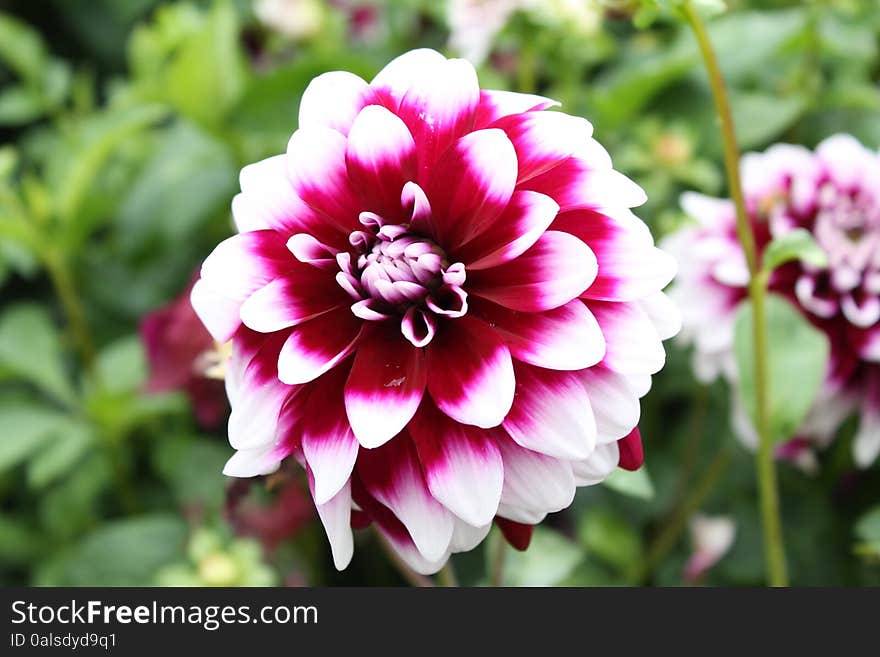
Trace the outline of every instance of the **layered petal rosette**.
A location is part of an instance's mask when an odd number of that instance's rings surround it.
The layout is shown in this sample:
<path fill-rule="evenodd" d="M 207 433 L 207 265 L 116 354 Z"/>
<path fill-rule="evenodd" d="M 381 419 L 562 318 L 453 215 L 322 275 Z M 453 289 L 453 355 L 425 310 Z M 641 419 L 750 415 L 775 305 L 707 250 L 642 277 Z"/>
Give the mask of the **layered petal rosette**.
<path fill-rule="evenodd" d="M 812 457 L 808 446 L 826 446 L 834 437 L 843 420 L 857 410 L 861 422 L 853 445 L 856 463 L 868 466 L 880 451 L 880 157 L 846 134 L 828 138 L 813 152 L 800 146 L 776 145 L 761 154 L 747 154 L 742 161 L 742 176 L 747 209 L 761 252 L 771 240 L 798 228 L 809 230 L 828 258 L 827 268 L 795 261 L 774 270 L 769 289 L 790 299 L 811 323 L 828 335 L 832 355 L 822 391 L 793 440 L 780 448 L 779 455 L 808 466 Z M 694 366 L 699 379 L 710 380 L 721 374 L 732 380 L 737 377 L 732 348 L 735 308 L 747 295 L 748 270 L 735 233 L 735 211 L 732 201 L 686 193 L 681 205 L 697 222 L 669 238 L 663 245 L 680 258 L 681 269 L 671 294 L 681 308 L 684 325 L 681 338 L 695 345 Z M 753 440 L 752 429 L 740 414 L 739 433 L 749 442 Z"/>
<path fill-rule="evenodd" d="M 639 400 L 664 362 L 663 340 L 677 331 L 677 314 L 661 291 L 675 273 L 672 259 L 655 247 L 647 228 L 628 209 L 645 201 L 641 189 L 616 171 L 585 120 L 547 109 L 557 103 L 538 96 L 480 90 L 472 65 L 421 49 L 394 59 L 370 84 L 347 72 L 331 72 L 314 79 L 302 98 L 298 126 L 286 153 L 246 167 L 232 208 L 239 233 L 220 244 L 204 263 L 191 300 L 216 341 L 234 341 L 226 384 L 232 407 L 228 434 L 235 452 L 224 472 L 241 478 L 271 472 L 290 454 L 303 464 L 339 569 L 353 556 L 352 528 L 374 523 L 411 567 L 422 573 L 436 572 L 453 552 L 469 550 L 482 540 L 496 516 L 512 543 L 525 546 L 531 525 L 570 505 L 577 486 L 598 483 L 615 468 L 640 466 Z"/>

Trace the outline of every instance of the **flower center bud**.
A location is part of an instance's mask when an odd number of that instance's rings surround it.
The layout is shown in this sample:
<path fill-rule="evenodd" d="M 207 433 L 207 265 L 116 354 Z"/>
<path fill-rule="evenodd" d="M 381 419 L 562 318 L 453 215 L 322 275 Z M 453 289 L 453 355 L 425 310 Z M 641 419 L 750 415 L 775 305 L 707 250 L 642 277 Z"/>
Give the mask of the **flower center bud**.
<path fill-rule="evenodd" d="M 357 266 L 361 273 L 360 280 L 363 287 L 370 297 L 380 299 L 392 305 L 409 304 L 426 297 L 429 291 L 442 285 L 442 273 L 449 264 L 442 249 L 432 242 L 415 236 L 405 235 L 393 240 L 380 236 L 369 251 L 359 256 Z"/>
<path fill-rule="evenodd" d="M 380 217 L 366 212 L 360 217 L 365 229 L 352 232 L 349 238 L 354 252 L 337 254 L 337 261 L 341 270 L 337 275 L 337 281 L 354 300 L 352 311 L 356 316 L 369 321 L 399 320 L 402 334 L 416 346 L 421 347 L 429 343 L 435 332 L 440 317 L 454 318 L 463 316 L 467 311 L 467 294 L 462 287 L 465 281 L 465 267 L 460 263 L 450 263 L 443 249 L 429 238 L 411 232 L 408 225 L 384 224 Z"/>

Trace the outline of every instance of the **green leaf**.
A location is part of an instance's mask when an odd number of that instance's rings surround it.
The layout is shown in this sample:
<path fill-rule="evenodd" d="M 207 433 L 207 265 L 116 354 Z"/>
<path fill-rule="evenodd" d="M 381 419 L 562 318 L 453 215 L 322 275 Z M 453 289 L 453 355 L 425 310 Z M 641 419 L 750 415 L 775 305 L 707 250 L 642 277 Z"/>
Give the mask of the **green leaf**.
<path fill-rule="evenodd" d="M 44 488 L 71 470 L 89 450 L 94 443 L 94 432 L 91 426 L 80 422 L 70 422 L 65 426 L 60 426 L 53 436 L 44 443 L 38 453 L 30 460 L 27 470 L 27 477 L 29 485 L 36 490 Z"/>
<path fill-rule="evenodd" d="M 8 309 L 0 318 L 0 366 L 10 370 L 23 379 L 32 383 L 57 400 L 66 404 L 72 404 L 75 400 L 75 394 L 70 382 L 65 374 L 62 362 L 62 352 L 57 332 L 46 311 L 36 304 L 22 303 Z"/>
<path fill-rule="evenodd" d="M 245 85 L 245 70 L 239 39 L 239 28 L 235 9 L 226 2 L 217 2 L 211 10 L 206 23 L 196 35 L 183 44 L 168 69 L 166 84 L 167 98 L 181 113 L 202 124 L 216 125 L 237 102 Z"/>
<path fill-rule="evenodd" d="M 132 392 L 141 388 L 146 380 L 147 372 L 147 366 L 143 346 L 138 335 L 131 335 L 119 339 L 101 349 L 96 361 L 96 365 L 102 385 L 103 391 L 116 393 L 125 392 Z"/>
<path fill-rule="evenodd" d="M 759 147 L 776 138 L 799 119 L 807 110 L 807 99 L 801 96 L 781 96 L 776 94 L 732 92 L 731 103 L 737 135 L 737 140 L 741 148 L 748 149 Z"/>
<path fill-rule="evenodd" d="M 819 392 L 827 370 L 829 355 L 829 341 L 822 332 L 812 326 L 790 302 L 776 294 L 768 294 L 766 300 L 766 324 L 768 347 L 768 383 L 769 429 L 774 443 L 785 441 L 795 434 Z M 750 301 L 741 304 L 736 316 L 734 344 L 739 378 L 739 393 L 749 417 L 755 422 L 755 393 L 754 348 L 752 338 L 753 309 Z"/>
<path fill-rule="evenodd" d="M 25 23 L 5 13 L 0 13 L 0 59 L 11 69 L 23 78 L 30 80 L 38 79 L 47 63 L 48 54 L 40 34 Z"/>
<path fill-rule="evenodd" d="M 542 525 L 535 526 L 529 549 L 523 552 L 511 549 L 504 550 L 505 560 L 504 569 L 506 586 L 550 586 L 557 585 L 570 575 L 585 556 L 579 546 L 561 534 Z M 504 540 L 499 532 L 495 532 L 492 539 L 486 542 L 487 554 L 492 554 L 497 540 Z"/>
<path fill-rule="evenodd" d="M 92 116 L 79 128 L 69 152 L 65 153 L 62 170 L 58 175 L 55 204 L 58 214 L 63 221 L 70 223 L 76 219 L 83 200 L 90 191 L 99 172 L 116 148 L 134 134 L 155 123 L 165 116 L 167 110 L 157 105 L 142 105 L 124 109 L 114 109 Z"/>
<path fill-rule="evenodd" d="M 631 524 L 609 510 L 595 508 L 589 510 L 580 517 L 578 525 L 578 536 L 588 551 L 626 576 L 634 576 L 641 563 L 642 557 L 642 545 L 639 536 Z"/>
<path fill-rule="evenodd" d="M 0 92 L 0 125 L 17 126 L 28 123 L 40 117 L 44 110 L 44 104 L 42 96 L 33 89 L 24 85 L 13 85 Z"/>
<path fill-rule="evenodd" d="M 858 538 L 864 541 L 876 542 L 880 543 L 880 506 L 876 506 L 863 515 L 856 524 L 855 531 Z"/>
<path fill-rule="evenodd" d="M 629 496 L 647 500 L 653 498 L 655 494 L 654 487 L 646 468 L 643 466 L 639 470 L 633 471 L 629 471 L 618 468 L 613 471 L 602 483 L 609 488 L 619 493 Z"/>
<path fill-rule="evenodd" d="M 222 475 L 223 466 L 232 453 L 224 442 L 200 438 L 181 437 L 160 440 L 156 445 L 153 455 L 156 468 L 172 490 L 181 505 L 200 505 L 212 509 L 220 509 L 225 498 L 226 480 Z"/>
<path fill-rule="evenodd" d="M 159 568 L 181 558 L 186 534 L 186 526 L 183 520 L 175 515 L 163 513 L 106 523 L 68 550 L 46 563 L 38 572 L 36 584 L 44 586 L 147 586 L 151 584 L 155 573 Z"/>
<path fill-rule="evenodd" d="M 4 399 L 0 404 L 0 472 L 8 470 L 25 460 L 42 447 L 68 421 L 68 417 L 46 406 L 33 402 L 22 400 Z"/>
<path fill-rule="evenodd" d="M 237 188 L 237 169 L 234 159 L 226 146 L 190 123 L 179 122 L 166 131 L 162 136 L 156 151 L 145 165 L 138 179 L 121 206 L 118 226 L 120 238 L 129 250 L 149 248 L 159 244 L 166 248 L 189 240 L 222 207 L 228 213 L 228 205 Z"/>
<path fill-rule="evenodd" d="M 0 513 L 0 563 L 7 564 L 18 564 L 36 560 L 42 551 L 45 542 L 43 537 L 34 529 L 27 525 L 23 519 L 10 517 Z"/>
<path fill-rule="evenodd" d="M 817 245 L 810 232 L 802 228 L 797 228 L 773 240 L 766 248 L 763 255 L 763 270 L 769 273 L 778 267 L 790 261 L 798 260 L 816 267 L 827 267 L 828 263 L 827 254 Z"/>

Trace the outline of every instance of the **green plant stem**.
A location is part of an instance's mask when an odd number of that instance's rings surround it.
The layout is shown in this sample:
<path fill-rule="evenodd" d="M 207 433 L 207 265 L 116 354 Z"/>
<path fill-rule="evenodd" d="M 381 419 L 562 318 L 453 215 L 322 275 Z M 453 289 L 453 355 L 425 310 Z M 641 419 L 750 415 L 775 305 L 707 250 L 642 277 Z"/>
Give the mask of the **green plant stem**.
<path fill-rule="evenodd" d="M 411 586 L 419 588 L 430 588 L 435 586 L 433 581 L 429 578 L 414 571 L 406 564 L 393 548 L 385 537 L 377 530 L 375 533 L 376 537 L 386 554 L 390 562 L 398 572 Z"/>
<path fill-rule="evenodd" d="M 442 569 L 438 572 L 437 577 L 439 583 L 444 587 L 458 587 L 459 585 L 457 576 L 451 558 Z"/>
<path fill-rule="evenodd" d="M 94 368 L 96 352 L 84 311 L 77 294 L 69 268 L 63 256 L 52 250 L 43 253 L 43 260 L 52 285 L 63 309 L 73 341 L 85 368 L 90 374 L 94 374 Z"/>
<path fill-rule="evenodd" d="M 753 334 L 755 365 L 756 425 L 759 441 L 756 463 L 768 582 L 772 586 L 787 586 L 787 578 L 784 547 L 774 460 L 768 418 L 767 354 L 768 350 L 765 315 L 766 281 L 759 264 L 755 238 L 747 215 L 739 171 L 740 157 L 730 103 L 722 74 L 703 21 L 690 2 L 684 1 L 682 11 L 696 38 L 708 76 L 719 120 L 724 150 L 724 160 L 730 194 L 736 208 L 736 229 L 750 273 L 749 293 L 754 310 Z"/>
<path fill-rule="evenodd" d="M 497 543 L 493 552 L 490 565 L 489 580 L 490 587 L 498 587 L 503 586 L 504 578 L 504 570 L 506 558 L 506 550 L 507 546 L 505 538 L 500 535 L 497 538 Z"/>
<path fill-rule="evenodd" d="M 701 507 L 729 466 L 731 459 L 731 452 L 726 448 L 720 448 L 698 482 L 691 491 L 671 513 L 668 520 L 652 542 L 647 551 L 643 573 L 639 579 L 644 582 L 651 577 L 656 569 L 680 539 L 686 528 L 690 517 Z"/>

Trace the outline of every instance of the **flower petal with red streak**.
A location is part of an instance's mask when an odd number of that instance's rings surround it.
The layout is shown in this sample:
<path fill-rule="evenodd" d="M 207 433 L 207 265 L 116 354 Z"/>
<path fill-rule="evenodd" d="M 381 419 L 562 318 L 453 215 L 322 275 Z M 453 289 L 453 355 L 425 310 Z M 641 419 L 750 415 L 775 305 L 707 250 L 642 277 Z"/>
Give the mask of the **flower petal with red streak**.
<path fill-rule="evenodd" d="M 547 229 L 556 217 L 559 207 L 554 200 L 538 192 L 515 192 L 504 211 L 478 236 L 466 244 L 453 250 L 452 257 L 464 263 L 469 271 L 489 268 L 514 259 L 531 247 Z"/>
<path fill-rule="evenodd" d="M 595 318 L 581 300 L 574 299 L 566 304 L 554 309 L 538 313 L 517 312 L 484 300 L 477 300 L 471 304 L 472 311 L 486 321 L 497 333 L 509 348 L 513 358 L 540 367 L 557 370 L 579 370 L 591 367 L 601 361 L 605 354 L 605 339 Z"/>
<path fill-rule="evenodd" d="M 473 272 L 469 277 L 469 292 L 511 309 L 526 312 L 540 312 L 560 307 L 583 293 L 595 279 L 597 272 L 596 259 L 589 247 L 576 237 L 559 231 L 546 231 L 533 246 L 517 259 L 489 269 Z"/>
<path fill-rule="evenodd" d="M 626 301 L 641 298 L 663 289 L 675 276 L 676 266 L 674 259 L 663 251 L 655 247 L 648 231 L 635 217 L 624 214 L 613 218 L 601 212 L 589 210 L 580 210 L 559 214 L 551 229 L 564 231 L 574 235 L 585 242 L 595 254 L 598 264 L 598 271 L 595 281 L 582 295 L 588 298 L 617 301 Z"/>
<path fill-rule="evenodd" d="M 432 211 L 432 219 L 437 231 L 436 239 L 447 248 L 464 242 L 483 231 L 497 219 L 507 206 L 514 191 L 517 167 L 515 151 L 503 131 L 494 128 L 470 133 L 457 141 L 449 148 L 433 168 L 430 180 L 425 189 Z"/>
<path fill-rule="evenodd" d="M 301 264 L 297 261 L 292 264 L 287 274 L 272 281 L 252 294 L 243 304 L 240 311 L 242 322 L 251 329 L 264 333 L 269 333 L 300 324 L 341 306 L 350 304 L 350 299 L 331 275 L 310 265 Z"/>
<path fill-rule="evenodd" d="M 287 148 L 287 163 L 290 182 L 298 197 L 323 216 L 326 223 L 346 235 L 359 226 L 358 217 L 362 209 L 350 185 L 346 164 L 346 137 L 333 129 L 318 126 L 299 130 L 292 135 Z"/>
<path fill-rule="evenodd" d="M 481 90 L 479 103 L 476 112 L 474 122 L 474 129 L 480 129 L 487 127 L 502 117 L 526 112 L 543 110 L 553 106 L 558 106 L 560 103 L 551 99 L 536 95 L 500 90 Z"/>
<path fill-rule="evenodd" d="M 519 167 L 517 183 L 521 183 L 529 179 L 546 172 L 560 164 L 572 155 L 589 147 L 593 126 L 585 119 L 560 112 L 526 112 L 498 120 L 492 125 L 505 131 L 515 148 Z"/>
<path fill-rule="evenodd" d="M 510 409 L 513 400 L 515 385 L 513 366 L 509 350 L 491 328 L 479 320 L 465 316 L 443 323 L 427 349 L 428 389 L 437 407 L 451 418 L 460 422 L 486 428 L 499 425 Z"/>
<path fill-rule="evenodd" d="M 486 431 L 455 422 L 436 410 L 430 402 L 425 402 L 409 426 L 409 432 L 414 441 L 430 492 L 442 504 L 465 522 L 475 527 L 481 527 L 490 523 L 497 511 L 503 484 L 503 466 L 500 451 Z"/>
<path fill-rule="evenodd" d="M 541 369 L 519 363 L 515 369 L 517 385 L 514 403 L 502 426 L 514 441 L 522 447 L 554 457 L 574 460 L 586 458 L 595 448 L 597 443 L 597 430 L 589 396 L 575 373 Z"/>
<path fill-rule="evenodd" d="M 390 509 L 406 527 L 420 553 L 429 561 L 441 558 L 447 551 L 452 537 L 454 521 L 452 514 L 432 496 L 423 477 L 414 446 L 409 439 L 401 437 L 372 450 L 363 450 L 356 466 L 360 479 L 371 496 Z"/>
<path fill-rule="evenodd" d="M 363 109 L 355 120 L 348 138 L 346 154 L 347 167 L 351 183 L 363 202 L 363 209 L 377 213 L 387 220 L 393 218 L 401 218 L 401 194 L 405 183 L 414 179 L 416 172 L 416 148 L 411 134 L 401 119 L 382 106 L 370 106 Z"/>
<path fill-rule="evenodd" d="M 303 93 L 299 110 L 299 128 L 318 126 L 331 128 L 347 136 L 357 114 L 366 106 L 377 101 L 376 91 L 357 75 L 342 71 L 335 71 L 322 74 L 313 79 Z"/>
<path fill-rule="evenodd" d="M 313 493 L 316 504 L 322 504 L 333 498 L 348 481 L 357 457 L 359 446 L 346 417 L 342 391 L 345 373 L 338 368 L 325 374 L 309 387 L 307 407 L 302 424 L 302 444 L 303 454 L 314 476 L 315 483 Z"/>
<path fill-rule="evenodd" d="M 412 418 L 421 401 L 426 384 L 427 370 L 423 351 L 412 346 L 400 333 L 399 329 L 391 322 L 367 324 L 364 329 L 363 339 L 355 357 L 349 377 L 345 385 L 345 407 L 352 429 L 360 444 L 367 448 L 375 448 L 385 443 L 399 433 Z"/>
<path fill-rule="evenodd" d="M 431 168 L 452 143 L 472 128 L 474 114 L 479 100 L 479 86 L 475 70 L 468 61 L 459 59 L 448 60 L 444 59 L 420 72 L 414 79 L 401 99 L 396 112 L 407 126 L 415 141 L 418 150 L 419 182 L 426 181 Z"/>
<path fill-rule="evenodd" d="M 283 382 L 292 384 L 305 383 L 313 380 L 336 365 L 353 352 L 355 347 L 362 322 L 352 314 L 349 308 L 343 307 L 324 314 L 294 328 L 281 349 L 278 361 L 278 378 Z"/>

